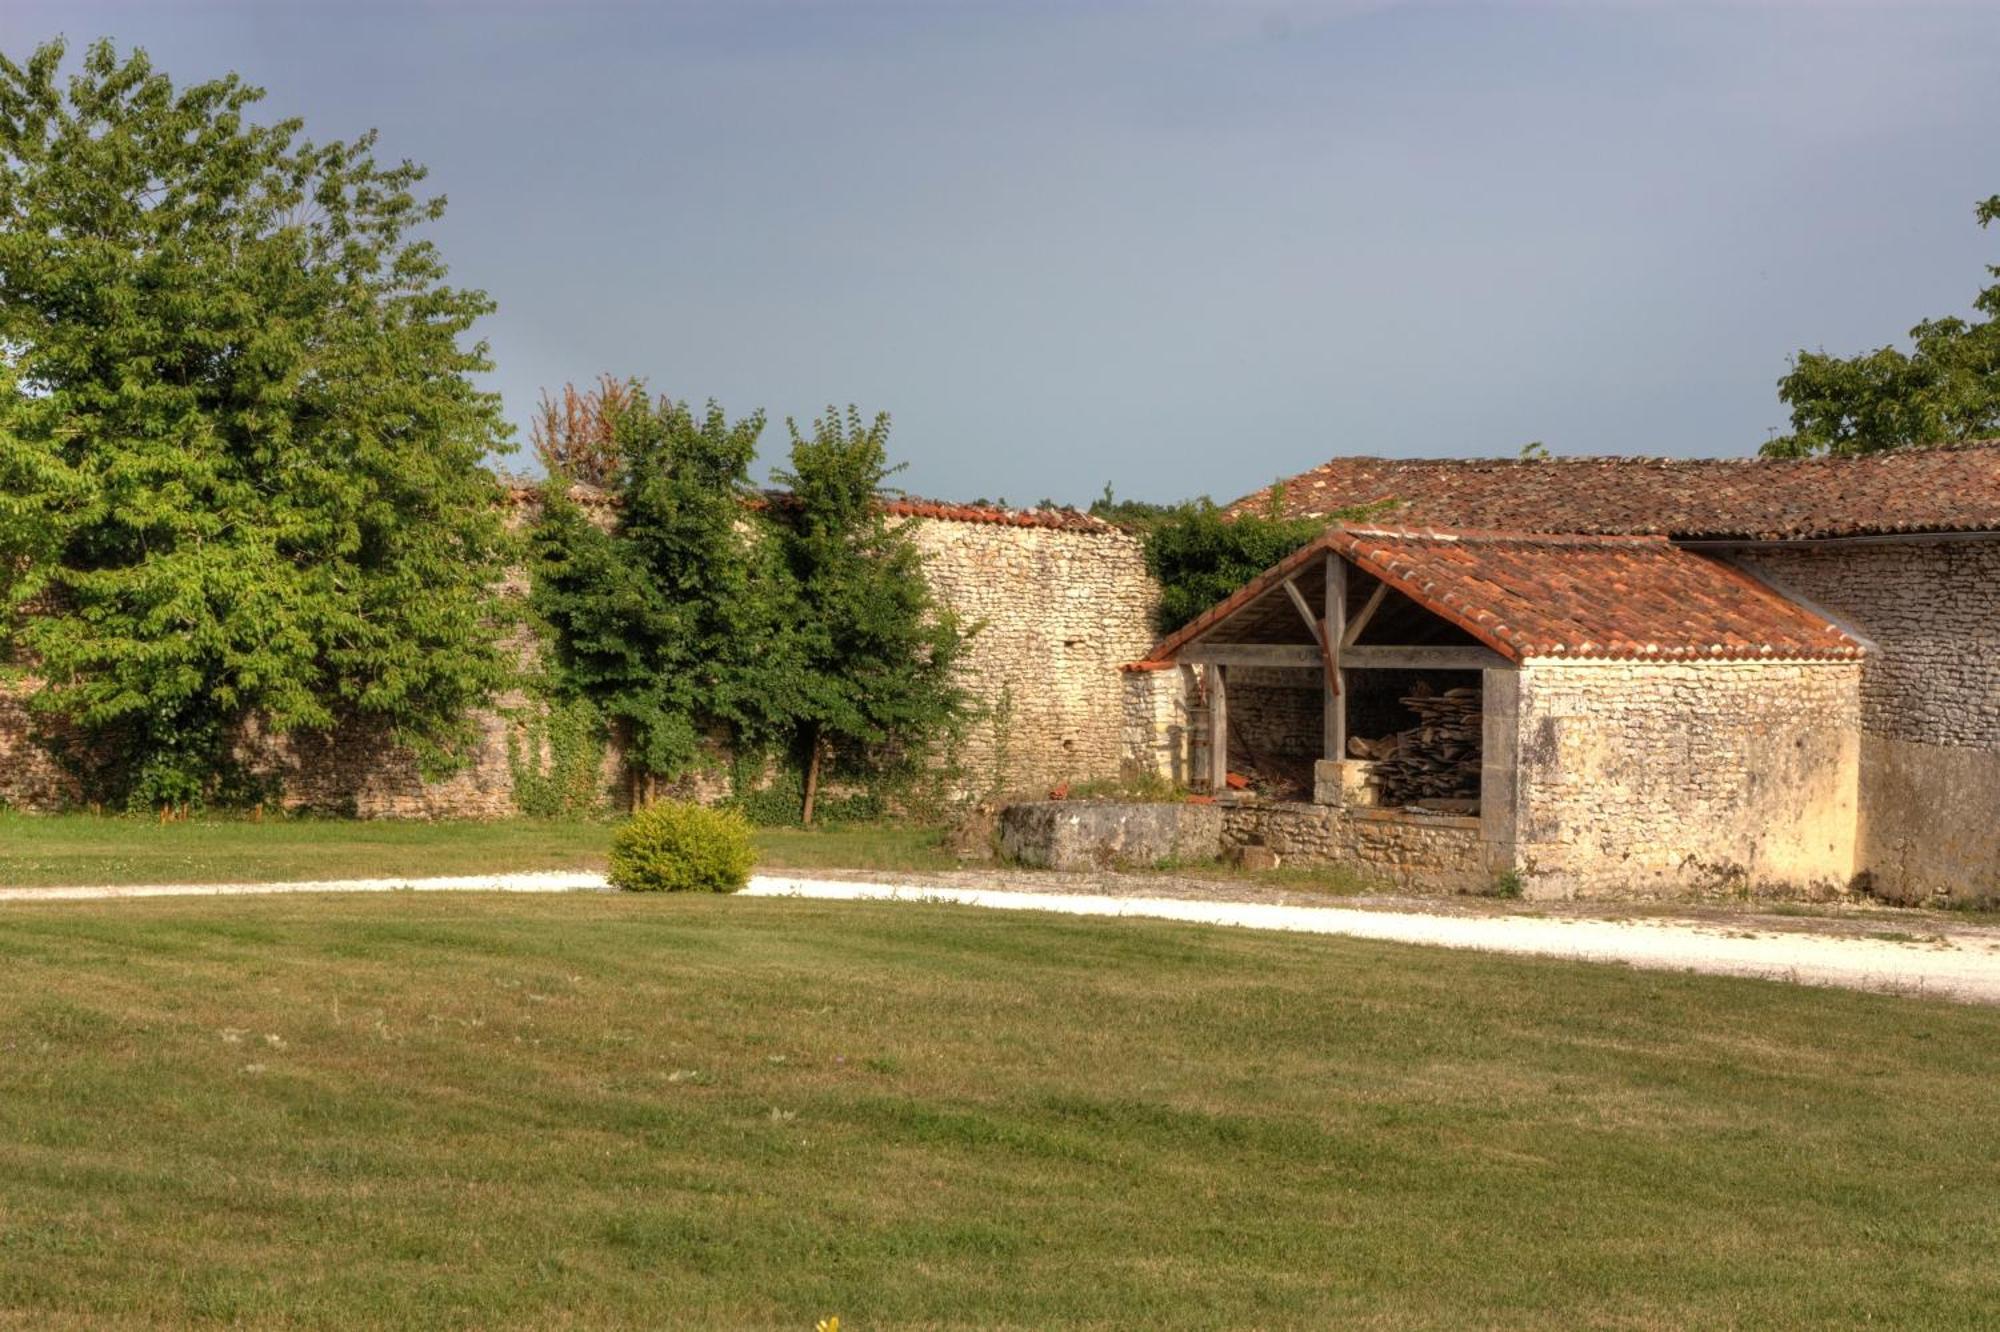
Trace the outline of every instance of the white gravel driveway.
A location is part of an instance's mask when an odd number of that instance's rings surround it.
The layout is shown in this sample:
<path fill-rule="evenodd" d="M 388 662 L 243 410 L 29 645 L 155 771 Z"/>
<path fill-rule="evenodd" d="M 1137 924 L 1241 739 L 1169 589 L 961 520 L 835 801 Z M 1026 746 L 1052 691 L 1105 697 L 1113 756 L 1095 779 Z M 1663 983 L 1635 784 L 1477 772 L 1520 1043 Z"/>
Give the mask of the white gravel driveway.
<path fill-rule="evenodd" d="M 1093 916 L 1133 917 L 1358 938 L 1790 981 L 1991 1003 L 2000 1001 L 2000 930 L 1972 926 L 1910 938 L 1834 935 L 1806 930 L 1747 928 L 1738 923 L 1676 918 L 1608 919 L 1522 915 L 1468 915 L 1304 905 L 914 886 L 759 875 L 745 892 L 751 895 L 846 900 L 946 902 L 979 907 Z"/>
<path fill-rule="evenodd" d="M 1954 925 L 1941 928 L 1935 915 L 1911 915 L 1908 929 L 1828 933 L 1803 920 L 1797 929 L 1712 918 L 1614 918 L 1447 912 L 1002 889 L 773 875 L 755 876 L 743 896 L 855 901 L 943 902 L 992 909 L 1167 920 L 1195 924 L 1334 935 L 1385 941 L 1751 977 L 2000 1004 L 2000 928 Z M 586 872 L 545 872 L 441 878 L 0 889 L 0 902 L 339 892 L 430 891 L 572 892 L 606 890 L 603 876 Z"/>

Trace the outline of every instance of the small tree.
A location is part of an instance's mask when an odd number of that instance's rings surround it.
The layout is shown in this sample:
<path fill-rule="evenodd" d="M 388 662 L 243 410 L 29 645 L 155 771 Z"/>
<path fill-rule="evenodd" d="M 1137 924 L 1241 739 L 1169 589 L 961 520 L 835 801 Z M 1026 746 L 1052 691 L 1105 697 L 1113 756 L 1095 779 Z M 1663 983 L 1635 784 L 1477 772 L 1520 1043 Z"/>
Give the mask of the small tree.
<path fill-rule="evenodd" d="M 798 609 L 790 618 L 797 683 L 794 710 L 805 770 L 802 822 L 812 824 L 825 757 L 834 746 L 858 757 L 913 762 L 961 722 L 967 701 L 954 676 L 965 638 L 955 617 L 934 600 L 923 575 L 922 558 L 907 523 L 891 522 L 880 501 L 883 487 L 895 470 L 887 463 L 888 414 L 865 421 L 852 405 L 844 415 L 831 407 L 806 434 L 790 419 L 791 467 L 774 475 L 792 494 L 779 537 Z"/>
<path fill-rule="evenodd" d="M 787 639 L 779 630 L 781 572 L 770 542 L 758 538 L 747 475 L 764 422 L 760 412 L 732 423 L 712 401 L 701 415 L 665 396 L 653 399 L 635 381 L 608 406 L 617 511 L 610 530 L 597 527 L 571 498 L 567 480 L 552 476 L 531 541 L 534 570 L 533 606 L 552 631 L 557 664 L 567 684 L 594 701 L 625 734 L 629 769 L 641 781 L 682 775 L 697 761 L 705 735 L 721 728 L 735 743 L 754 746 L 782 734 L 789 713 Z"/>
<path fill-rule="evenodd" d="M 1792 433 L 1766 443 L 1764 453 L 1773 456 L 1862 454 L 1911 445 L 1974 440 L 2000 434 L 2000 281 L 1983 288 L 1972 303 L 1984 322 L 1952 316 L 1924 321 L 1910 331 L 1913 348 L 1909 353 L 1887 346 L 1846 358 L 1801 350 L 1779 385 L 1780 397 L 1791 409 Z M 1982 229 L 2000 218 L 2000 194 L 1976 204 L 1975 216 Z M 2000 280 L 2000 266 L 1987 266 L 1988 276 Z"/>
<path fill-rule="evenodd" d="M 531 443 L 548 476 L 607 489 L 615 484 L 617 459 L 613 423 L 617 412 L 631 405 L 635 383 L 604 374 L 593 387 L 580 390 L 572 383 L 564 386 L 559 403 L 544 390 L 531 427 Z"/>
<path fill-rule="evenodd" d="M 108 42 L 92 45 L 74 77 L 60 79 L 65 47 L 54 41 L 20 64 L 0 56 L 0 597 L 0 633 L 43 681 L 34 707 L 83 738 L 74 756 L 94 794 L 136 805 L 179 804 L 216 794 L 237 738 L 253 716 L 275 731 L 330 728 L 352 718 L 381 724 L 436 773 L 470 735 L 467 713 L 504 679 L 489 591 L 502 566 L 499 498 L 482 458 L 506 439 L 498 402 L 470 379 L 489 367 L 484 346 L 462 340 L 492 305 L 483 293 L 449 287 L 437 249 L 412 233 L 443 213 L 443 200 L 419 197 L 422 167 L 376 163 L 373 136 L 320 146 L 301 139 L 297 120 L 258 126 L 246 117 L 263 93 L 232 76 L 179 90 L 138 51 L 122 60 Z"/>

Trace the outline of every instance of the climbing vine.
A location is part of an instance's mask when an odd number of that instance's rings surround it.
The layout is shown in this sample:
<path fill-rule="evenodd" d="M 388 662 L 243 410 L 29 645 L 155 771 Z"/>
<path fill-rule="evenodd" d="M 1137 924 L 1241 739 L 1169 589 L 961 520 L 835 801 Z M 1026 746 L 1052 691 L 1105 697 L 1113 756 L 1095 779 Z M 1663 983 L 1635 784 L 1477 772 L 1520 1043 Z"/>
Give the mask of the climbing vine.
<path fill-rule="evenodd" d="M 510 729 L 507 742 L 514 803 L 522 813 L 538 817 L 575 818 L 595 813 L 603 807 L 605 794 L 601 775 L 606 746 L 604 719 L 599 709 L 587 697 L 553 698 L 537 698 L 521 711 L 519 728 Z"/>

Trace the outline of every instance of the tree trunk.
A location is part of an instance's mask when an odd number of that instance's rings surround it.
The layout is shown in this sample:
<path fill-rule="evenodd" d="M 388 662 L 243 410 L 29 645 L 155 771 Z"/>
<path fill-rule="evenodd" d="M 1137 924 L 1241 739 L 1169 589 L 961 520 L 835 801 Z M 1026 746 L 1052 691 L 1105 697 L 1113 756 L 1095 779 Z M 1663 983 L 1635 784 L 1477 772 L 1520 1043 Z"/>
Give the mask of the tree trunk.
<path fill-rule="evenodd" d="M 812 827 L 821 767 L 822 745 L 820 729 L 816 726 L 812 728 L 807 767 L 805 775 L 802 820 L 803 827 Z"/>

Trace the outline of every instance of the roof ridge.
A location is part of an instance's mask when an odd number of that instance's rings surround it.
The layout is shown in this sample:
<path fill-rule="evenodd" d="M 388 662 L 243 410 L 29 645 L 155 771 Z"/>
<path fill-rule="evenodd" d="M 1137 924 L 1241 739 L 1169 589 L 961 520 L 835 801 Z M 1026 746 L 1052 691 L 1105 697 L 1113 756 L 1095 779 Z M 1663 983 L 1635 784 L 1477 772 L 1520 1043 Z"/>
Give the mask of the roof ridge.
<path fill-rule="evenodd" d="M 1552 454 L 1544 457 L 1524 457 L 1501 455 L 1415 456 L 1371 454 L 1339 454 L 1296 475 L 1305 475 L 1344 463 L 1378 463 L 1401 467 L 1477 467 L 1524 468 L 1588 465 L 1649 465 L 1679 467 L 1731 466 L 1786 466 L 1800 464 L 1845 465 L 1875 462 L 1920 454 L 2000 449 L 2000 436 L 1979 439 L 1940 441 L 1856 454 L 1817 454 L 1794 457 L 1774 457 L 1756 453 L 1741 455 L 1672 455 L 1633 453 Z M 1294 478 L 1282 478 L 1277 485 Z"/>
<path fill-rule="evenodd" d="M 1408 540 L 1413 539 L 1452 541 L 1474 544 L 1504 543 L 1549 546 L 1620 545 L 1671 546 L 1671 539 L 1662 533 L 1539 532 L 1529 529 L 1481 528 L 1458 528 L 1429 525 L 1406 527 L 1348 524 L 1336 521 L 1328 525 L 1331 530 L 1339 530 L 1358 537 L 1369 536 Z"/>

